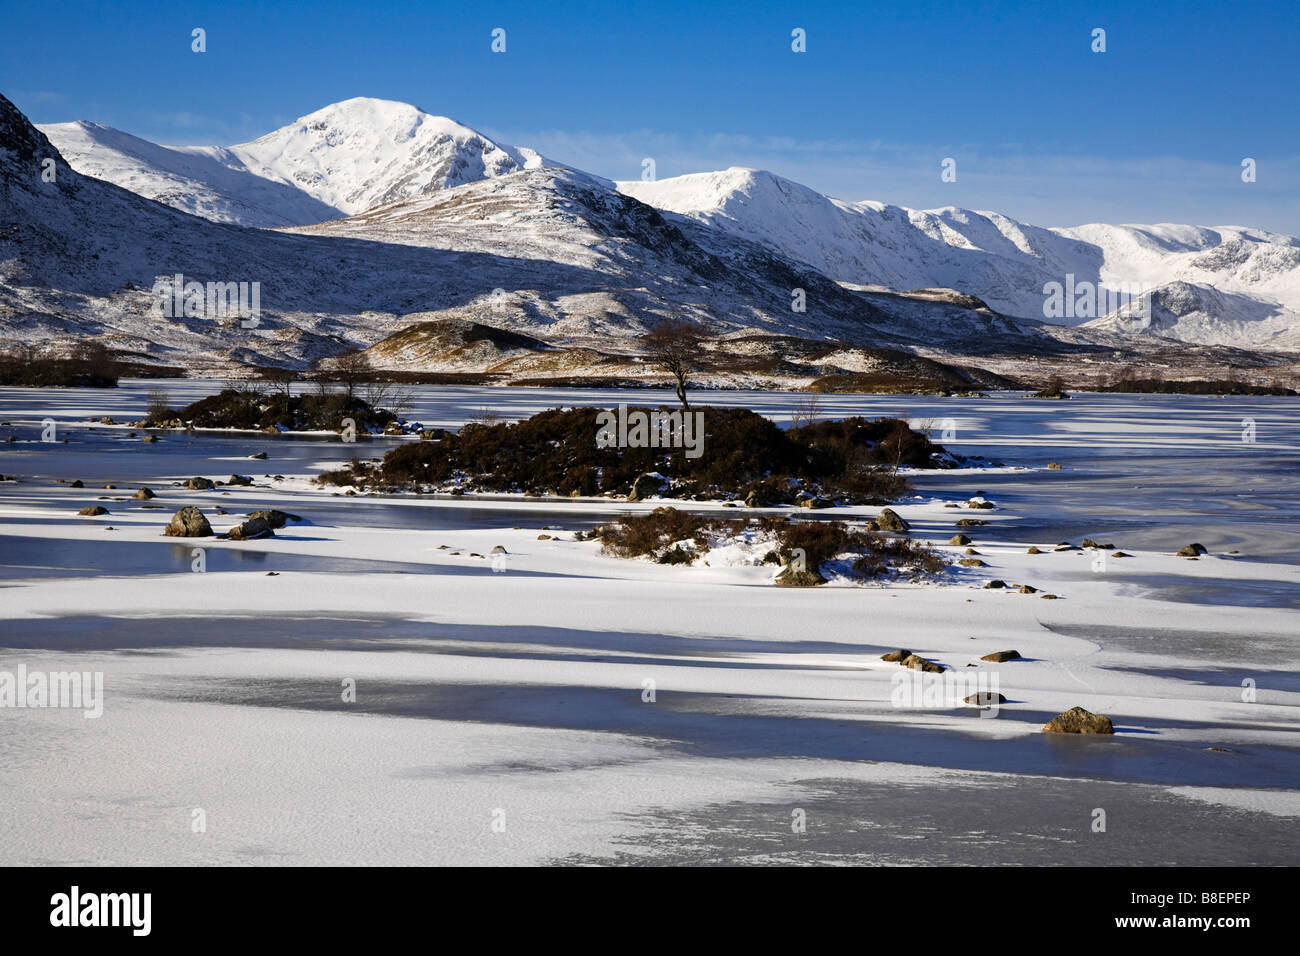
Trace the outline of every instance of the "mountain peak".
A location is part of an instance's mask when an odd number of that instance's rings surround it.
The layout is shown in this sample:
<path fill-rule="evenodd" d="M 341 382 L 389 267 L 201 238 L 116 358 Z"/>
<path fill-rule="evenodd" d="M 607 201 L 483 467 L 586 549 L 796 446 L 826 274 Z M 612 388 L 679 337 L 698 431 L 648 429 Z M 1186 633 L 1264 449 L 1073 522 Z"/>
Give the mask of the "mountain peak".
<path fill-rule="evenodd" d="M 534 151 L 501 144 L 452 119 L 431 114 L 409 104 L 369 97 L 356 97 L 321 108 L 251 142 L 223 149 L 190 147 L 186 152 L 204 153 L 230 167 L 294 187 L 343 214 L 352 215 L 392 202 L 409 199 L 483 179 L 550 164 Z"/>
<path fill-rule="evenodd" d="M 413 135 L 416 129 L 428 125 L 445 134 L 465 138 L 479 135 L 475 130 L 453 119 L 431 113 L 409 103 L 372 97 L 359 96 L 332 103 L 300 117 L 292 123 L 256 139 L 253 143 L 283 135 L 288 131 L 318 128 L 377 129 L 395 133 L 407 132 Z"/>
<path fill-rule="evenodd" d="M 48 125 L 42 128 L 77 170 L 190 213 L 221 222 L 261 227 L 314 224 L 485 179 L 555 164 L 531 150 L 501 144 L 455 120 L 431 114 L 411 104 L 372 97 L 355 97 L 322 107 L 250 142 L 228 147 L 200 146 L 163 147 L 100 124 L 83 121 Z"/>

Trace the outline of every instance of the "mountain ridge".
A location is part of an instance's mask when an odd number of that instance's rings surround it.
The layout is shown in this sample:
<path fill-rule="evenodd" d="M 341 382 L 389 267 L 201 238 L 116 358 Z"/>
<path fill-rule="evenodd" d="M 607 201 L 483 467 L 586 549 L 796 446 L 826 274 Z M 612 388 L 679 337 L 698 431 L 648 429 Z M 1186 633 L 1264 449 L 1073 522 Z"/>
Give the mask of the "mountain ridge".
<path fill-rule="evenodd" d="M 213 221 L 273 228 L 295 228 L 364 214 L 378 207 L 431 196 L 483 181 L 541 168 L 569 169 L 667 213 L 764 247 L 785 260 L 802 263 L 845 285 L 900 292 L 945 287 L 976 297 L 1006 316 L 1110 330 L 1120 327 L 1108 307 L 1086 314 L 1049 315 L 1045 304 L 1051 283 L 1146 292 L 1171 301 L 1160 322 L 1128 327 L 1128 334 L 1167 337 L 1199 344 L 1300 351 L 1300 239 L 1240 226 L 1148 225 L 1092 223 L 1074 227 L 1040 227 L 991 211 L 947 206 L 923 211 L 872 200 L 838 200 L 771 172 L 738 167 L 653 181 L 611 182 L 543 157 L 533 150 L 496 142 L 462 123 L 395 101 L 356 97 L 323 107 L 248 143 L 227 147 L 163 147 L 104 126 L 80 122 L 42 127 L 77 170 Z M 1197 288 L 1198 308 L 1188 308 L 1188 286 Z"/>
<path fill-rule="evenodd" d="M 564 166 L 539 164 L 388 202 L 351 217 L 272 230 L 209 221 L 76 171 L 10 101 L 0 95 L 0 220 L 9 225 L 0 235 L 0 335 L 7 341 L 64 345 L 89 337 L 153 362 L 197 369 L 276 365 L 303 368 L 348 349 L 365 348 L 420 322 L 471 322 L 536 338 L 570 356 L 538 355 L 526 361 L 575 375 L 604 356 L 637 354 L 640 334 L 664 319 L 688 319 L 719 340 L 787 336 L 854 347 L 897 349 L 1008 374 L 1041 362 L 1133 362 L 1166 353 L 1227 363 L 1263 361 L 1230 351 L 1185 348 L 1162 338 L 1146 342 L 1126 330 L 1071 328 L 1006 317 L 972 296 L 940 289 L 921 294 L 854 287 L 749 239 L 643 203 L 601 179 Z M 180 272 L 187 282 L 259 282 L 261 318 L 250 326 L 227 314 L 159 315 L 155 284 Z M 55 182 L 45 182 L 39 172 L 45 159 L 56 165 Z"/>
<path fill-rule="evenodd" d="M 109 127 L 81 121 L 39 127 L 77 171 L 107 180 L 150 198 L 216 221 L 259 227 L 305 225 L 348 216 L 380 205 L 520 170 L 556 164 L 530 149 L 501 144 L 456 121 L 400 102 L 357 96 L 316 110 L 249 142 L 230 146 L 161 146 Z"/>
<path fill-rule="evenodd" d="M 656 181 L 619 181 L 619 189 L 665 211 L 761 243 L 786 256 L 807 263 L 837 281 L 894 289 L 945 287 L 975 295 L 1005 315 L 1043 319 L 1047 283 L 1071 281 L 1113 288 L 1124 286 L 1150 291 L 1179 281 L 1256 301 L 1249 313 L 1276 321 L 1237 320 L 1225 313 L 1191 331 L 1191 341 L 1249 347 L 1300 347 L 1300 239 L 1243 227 L 1092 224 L 1069 228 L 1032 226 L 994 212 L 945 207 L 934 210 L 915 210 L 873 201 L 850 202 L 830 198 L 767 171 L 733 167 L 720 172 L 693 174 Z M 1172 322 L 1159 330 L 1175 337 L 1189 330 Z M 1105 313 L 1074 317 L 1079 325 L 1106 317 Z"/>

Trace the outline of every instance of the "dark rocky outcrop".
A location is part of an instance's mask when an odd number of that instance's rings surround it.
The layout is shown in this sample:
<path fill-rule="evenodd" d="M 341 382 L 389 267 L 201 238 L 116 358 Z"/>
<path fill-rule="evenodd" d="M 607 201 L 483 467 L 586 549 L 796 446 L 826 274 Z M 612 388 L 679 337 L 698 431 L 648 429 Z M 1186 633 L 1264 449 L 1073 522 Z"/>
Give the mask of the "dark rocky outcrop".
<path fill-rule="evenodd" d="M 650 496 L 659 494 L 666 483 L 660 476 L 646 473 L 641 475 L 636 478 L 626 499 L 631 502 L 641 501 Z"/>
<path fill-rule="evenodd" d="M 249 513 L 247 517 L 251 520 L 262 519 L 273 529 L 278 530 L 282 528 L 290 521 L 299 522 L 303 520 L 300 516 L 273 509 Z"/>
<path fill-rule="evenodd" d="M 789 566 L 775 577 L 775 582 L 778 586 L 789 587 L 809 587 L 825 584 L 827 579 L 815 570 L 800 570 Z"/>
<path fill-rule="evenodd" d="M 196 506 L 186 506 L 178 511 L 171 519 L 164 532 L 165 536 L 184 537 L 200 537 L 211 536 L 213 532 L 208 520 Z"/>
<path fill-rule="evenodd" d="M 889 532 L 902 533 L 909 530 L 910 525 L 891 508 L 882 508 L 875 520 L 880 530 Z"/>
<path fill-rule="evenodd" d="M 220 536 L 230 540 L 255 540 L 274 536 L 274 531 L 269 521 L 263 517 L 252 517 Z"/>

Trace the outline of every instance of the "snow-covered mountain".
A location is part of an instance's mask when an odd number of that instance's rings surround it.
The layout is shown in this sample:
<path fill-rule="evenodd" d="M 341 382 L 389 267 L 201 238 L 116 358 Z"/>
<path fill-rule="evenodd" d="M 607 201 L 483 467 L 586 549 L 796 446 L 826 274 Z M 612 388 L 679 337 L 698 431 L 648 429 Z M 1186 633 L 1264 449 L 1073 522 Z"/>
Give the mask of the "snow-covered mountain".
<path fill-rule="evenodd" d="M 348 348 L 369 346 L 411 327 L 449 321 L 458 329 L 486 326 L 537 339 L 547 348 L 522 357 L 532 370 L 577 373 L 636 353 L 638 335 L 663 318 L 688 318 L 729 342 L 767 335 L 777 351 L 759 362 L 760 349 L 747 356 L 758 365 L 782 366 L 780 340 L 826 342 L 829 356 L 844 345 L 907 351 L 1015 375 L 1043 360 L 1072 365 L 1157 360 L 1234 361 L 1221 350 L 1172 343 L 1155 329 L 1141 336 L 1120 325 L 1065 326 L 1002 315 L 975 296 L 934 286 L 962 286 L 960 271 L 925 283 L 924 290 L 836 280 L 801 257 L 784 253 L 769 235 L 752 238 L 702 217 L 660 211 L 598 177 L 476 144 L 443 163 L 381 164 L 407 174 L 370 183 L 362 169 L 363 138 L 320 131 L 320 143 L 282 151 L 282 168 L 317 169 L 319 196 L 357 205 L 402 194 L 349 217 L 271 230 L 203 219 L 73 169 L 46 136 L 0 95 L 0 341 L 61 346 L 91 335 L 119 351 L 196 370 L 240 364 L 304 366 Z M 230 314 L 161 315 L 154 285 L 179 273 L 190 283 L 259 283 L 261 320 L 251 325 Z M 980 263 L 1009 282 L 1011 255 L 974 254 L 954 237 L 933 249 Z M 1023 227 L 1025 243 L 1065 242 L 1055 232 Z M 173 165 L 174 176 L 212 184 L 211 171 Z M 1068 240 L 1080 260 L 1089 254 L 1085 241 Z M 57 174 L 50 182 L 41 173 L 50 161 Z M 276 185 L 270 178 L 245 172 L 262 185 Z M 149 143 L 130 148 L 147 159 Z M 1179 321 L 1193 313 L 1170 306 Z M 457 134 L 442 143 L 470 142 Z"/>
<path fill-rule="evenodd" d="M 65 344 L 91 335 L 115 349 L 194 369 L 237 363 L 298 365 L 377 341 L 415 324 L 443 320 L 476 322 L 533 336 L 565 348 L 634 352 L 636 336 L 664 317 L 692 317 L 714 333 L 794 334 L 871 345 L 903 346 L 925 335 L 937 342 L 957 340 L 975 327 L 980 342 L 1069 351 L 1046 330 L 1006 322 L 953 305 L 927 304 L 907 315 L 893 314 L 814 271 L 737 237 L 718 244 L 695 223 L 681 230 L 657 211 L 595 178 L 564 168 L 537 166 L 380 206 L 359 216 L 298 228 L 292 233 L 209 222 L 75 171 L 11 103 L 0 95 L 0 339 L 7 343 Z M 162 315 L 154 285 L 176 274 L 197 283 L 258 282 L 261 314 L 256 324 L 201 309 L 194 315 Z M 789 308 L 792 288 L 805 289 L 809 307 L 796 313 Z M 55 164 L 52 182 L 40 175 L 47 159 Z"/>
<path fill-rule="evenodd" d="M 1263 343 L 1274 349 L 1300 350 L 1300 324 L 1296 323 L 1294 314 L 1278 306 L 1248 295 L 1222 292 L 1210 286 L 1176 280 L 1156 288 L 1136 302 L 1086 323 L 1084 328 L 1179 339 L 1180 341 L 1207 344 L 1238 344 L 1246 348 Z"/>
<path fill-rule="evenodd" d="M 732 168 L 656 181 L 621 182 L 616 189 L 664 212 L 698 244 L 721 256 L 736 239 L 759 245 L 783 260 L 804 264 L 847 287 L 868 293 L 939 288 L 973 295 L 1003 315 L 1208 344 L 1288 350 L 1300 348 L 1300 239 L 1239 227 L 1088 225 L 1072 228 L 1039 228 L 996 213 L 958 209 L 917 210 L 876 202 L 840 201 L 768 172 Z M 355 98 L 325 107 L 252 142 L 230 147 L 162 147 L 104 126 L 80 122 L 41 127 L 75 170 L 213 221 L 265 228 L 312 225 L 547 167 L 564 170 L 597 184 L 614 185 L 545 159 L 532 150 L 500 144 L 452 120 L 429 114 L 407 104 L 371 98 Z M 1169 305 L 1158 320 L 1139 326 L 1109 320 L 1115 306 L 1132 294 L 1166 288 Z M 1048 306 L 1052 286 L 1112 292 L 1095 305 L 1090 298 L 1053 312 Z M 1186 299 L 1190 287 L 1206 290 L 1194 308 Z"/>
<path fill-rule="evenodd" d="M 1113 310 L 1070 309 L 1060 317 L 1044 313 L 1048 283 L 1138 291 L 1178 283 L 1201 286 L 1219 292 L 1221 307 L 1212 323 L 1189 313 L 1150 328 L 1166 337 L 1243 346 L 1295 348 L 1300 328 L 1300 239 L 1239 227 L 1088 225 L 1072 228 L 1040 228 L 994 213 L 959 209 L 917 210 L 875 202 L 844 202 L 767 172 L 732 168 L 656 181 L 619 182 L 618 189 L 660 209 L 761 244 L 786 257 L 807 263 L 838 282 L 900 290 L 943 286 L 975 295 L 1003 314 L 1081 325 Z"/>
<path fill-rule="evenodd" d="M 355 98 L 325 107 L 252 142 L 228 147 L 198 146 L 162 147 L 106 126 L 81 122 L 47 125 L 40 128 L 76 171 L 112 182 L 139 194 L 214 221 L 262 227 L 310 224 L 354 214 L 380 205 L 522 170 L 554 165 L 532 150 L 500 144 L 448 118 L 431 115 L 407 104 L 371 98 Z"/>
<path fill-rule="evenodd" d="M 39 128 L 77 172 L 116 184 L 137 194 L 212 221 L 262 227 L 272 227 L 324 221 L 343 215 L 342 211 L 289 184 L 261 176 L 201 153 L 160 146 L 107 126 L 80 122 L 46 125 Z"/>

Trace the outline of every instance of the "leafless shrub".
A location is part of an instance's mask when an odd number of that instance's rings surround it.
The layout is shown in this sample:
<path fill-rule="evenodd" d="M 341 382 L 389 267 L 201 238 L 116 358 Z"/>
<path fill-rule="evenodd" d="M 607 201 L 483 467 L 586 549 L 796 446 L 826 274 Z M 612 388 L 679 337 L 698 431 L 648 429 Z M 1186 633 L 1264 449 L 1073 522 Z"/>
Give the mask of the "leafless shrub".
<path fill-rule="evenodd" d="M 811 425 L 818 421 L 820 416 L 820 396 L 816 393 L 808 393 L 801 397 L 790 414 L 792 428 L 798 428 Z"/>

